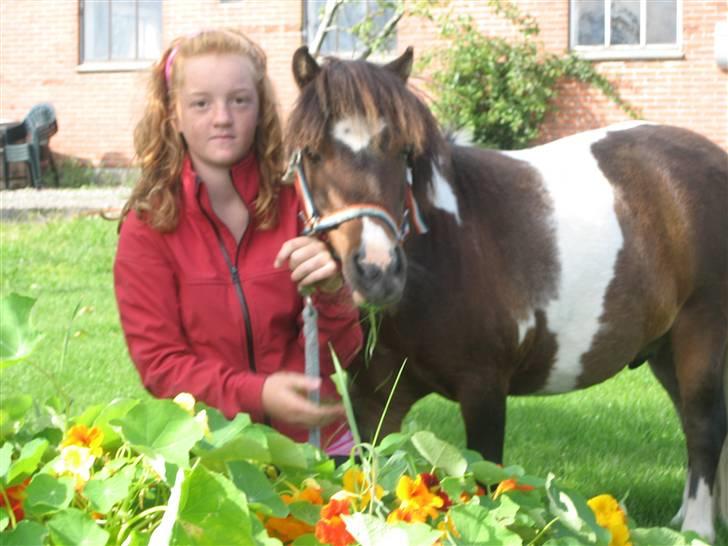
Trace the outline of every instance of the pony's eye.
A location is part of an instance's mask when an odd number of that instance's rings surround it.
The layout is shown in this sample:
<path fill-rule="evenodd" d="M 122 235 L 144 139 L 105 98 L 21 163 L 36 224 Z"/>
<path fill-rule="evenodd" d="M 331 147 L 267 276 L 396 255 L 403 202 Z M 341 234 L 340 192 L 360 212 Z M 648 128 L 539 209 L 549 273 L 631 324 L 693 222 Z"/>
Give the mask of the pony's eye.
<path fill-rule="evenodd" d="M 306 150 L 305 154 L 307 158 L 311 163 L 316 164 L 320 162 L 321 160 L 321 155 L 317 153 L 313 152 L 309 150 Z"/>

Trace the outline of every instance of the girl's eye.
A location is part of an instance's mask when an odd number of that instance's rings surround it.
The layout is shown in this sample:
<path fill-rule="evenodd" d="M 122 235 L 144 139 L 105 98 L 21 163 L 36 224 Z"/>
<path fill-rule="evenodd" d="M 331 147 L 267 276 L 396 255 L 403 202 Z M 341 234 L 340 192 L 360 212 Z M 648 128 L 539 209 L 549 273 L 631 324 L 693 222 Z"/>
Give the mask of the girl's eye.
<path fill-rule="evenodd" d="M 195 108 L 203 108 L 207 106 L 207 101 L 203 100 L 197 100 L 192 102 L 192 106 Z"/>
<path fill-rule="evenodd" d="M 251 101 L 250 97 L 244 96 L 240 96 L 242 97 L 236 97 L 234 100 L 235 104 L 240 105 L 245 105 L 250 103 Z"/>

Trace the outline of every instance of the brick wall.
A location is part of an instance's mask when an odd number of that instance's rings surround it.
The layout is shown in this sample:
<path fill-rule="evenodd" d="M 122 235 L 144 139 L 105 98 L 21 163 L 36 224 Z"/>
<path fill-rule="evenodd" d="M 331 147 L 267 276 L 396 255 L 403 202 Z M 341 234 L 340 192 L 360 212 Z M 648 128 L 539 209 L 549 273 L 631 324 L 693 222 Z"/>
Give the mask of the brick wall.
<path fill-rule="evenodd" d="M 147 73 L 143 70 L 111 72 L 107 71 L 83 72 L 78 67 L 79 21 L 77 0 L 0 0 L 0 120 L 21 120 L 34 103 L 50 100 L 56 110 L 60 129 L 51 142 L 54 152 L 89 160 L 97 164 L 109 166 L 129 162 L 133 157 L 132 132 L 142 113 L 146 90 Z M 217 0 L 176 0 L 163 3 L 163 45 L 168 44 L 174 37 L 207 27 L 238 26 L 262 45 L 268 54 L 270 71 L 280 98 L 290 102 L 295 95 L 295 84 L 290 73 L 291 54 L 301 43 L 302 8 L 299 0 L 246 0 L 235 2 L 221 2 Z M 40 21 L 50 22 L 41 26 Z"/>
<path fill-rule="evenodd" d="M 60 129 L 52 142 L 53 151 L 107 165 L 127 162 L 133 158 L 132 132 L 143 108 L 146 75 L 145 71 L 83 72 L 78 68 L 79 21 L 77 0 L 0 0 L 0 120 L 20 120 L 34 103 L 50 100 L 57 110 Z M 713 30 L 716 21 L 728 19 L 728 4 L 723 0 L 683 0 L 683 24 L 684 59 L 665 61 L 614 61 L 597 63 L 597 68 L 619 86 L 622 95 L 640 109 L 646 119 L 688 127 L 704 134 L 728 149 L 728 73 L 718 68 L 713 57 Z M 289 111 L 297 92 L 289 69 L 292 52 L 301 44 L 302 8 L 300 0 L 245 0 L 225 2 L 218 0 L 176 0 L 163 3 L 163 44 L 176 36 L 206 27 L 238 26 L 261 44 L 269 55 L 269 65 L 283 114 Z M 565 83 L 557 103 L 559 110 L 548 117 L 542 133 L 545 140 L 624 119 L 626 115 L 596 91 L 575 83 Z M 540 38 L 548 51 L 563 52 L 568 46 L 568 0 L 517 0 L 520 10 L 537 18 L 541 31 Z M 458 14 L 471 14 L 484 32 L 492 35 L 515 36 L 515 32 L 506 21 L 490 12 L 484 0 L 452 0 Z M 437 42 L 437 35 L 430 22 L 407 18 L 399 24 L 398 51 L 411 44 L 419 54 Z"/>

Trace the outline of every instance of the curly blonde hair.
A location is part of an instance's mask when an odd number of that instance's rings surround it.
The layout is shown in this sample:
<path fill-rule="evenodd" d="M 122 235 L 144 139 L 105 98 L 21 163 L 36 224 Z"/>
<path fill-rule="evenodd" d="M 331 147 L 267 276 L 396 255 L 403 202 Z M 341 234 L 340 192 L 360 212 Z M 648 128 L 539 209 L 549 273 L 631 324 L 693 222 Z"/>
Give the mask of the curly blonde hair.
<path fill-rule="evenodd" d="M 273 88 L 266 70 L 266 55 L 257 44 L 235 29 L 204 30 L 194 35 L 175 39 L 152 69 L 145 112 L 134 131 L 134 143 L 137 158 L 142 174 L 121 214 L 121 222 L 131 210 L 144 218 L 152 227 L 162 232 L 175 230 L 179 219 L 181 175 L 185 153 L 185 142 L 173 124 L 177 94 L 183 81 L 184 71 L 184 59 L 205 54 L 238 54 L 250 60 L 253 67 L 259 101 L 259 119 L 254 139 L 254 150 L 258 159 L 260 174 L 260 189 L 255 204 L 255 217 L 259 228 L 267 229 L 277 224 L 277 197 L 284 165 L 281 122 L 277 110 Z"/>

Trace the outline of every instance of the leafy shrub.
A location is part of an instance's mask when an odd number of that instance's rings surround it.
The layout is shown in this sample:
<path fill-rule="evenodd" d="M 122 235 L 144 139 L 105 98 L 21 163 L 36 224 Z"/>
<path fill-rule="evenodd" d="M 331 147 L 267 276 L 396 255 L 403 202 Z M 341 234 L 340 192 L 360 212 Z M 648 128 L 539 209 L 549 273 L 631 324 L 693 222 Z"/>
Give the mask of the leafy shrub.
<path fill-rule="evenodd" d="M 476 143 L 495 148 L 512 149 L 525 147 L 539 135 L 539 128 L 547 112 L 552 109 L 559 82 L 569 78 L 584 82 L 596 87 L 632 117 L 637 117 L 637 113 L 621 99 L 612 84 L 594 68 L 592 64 L 571 54 L 564 56 L 540 52 L 536 40 L 539 30 L 534 20 L 522 15 L 508 0 L 489 0 L 489 4 L 516 26 L 520 32 L 520 39 L 512 43 L 502 38 L 485 36 L 478 31 L 470 17 L 460 17 L 453 20 L 443 18 L 439 20 L 440 34 L 449 44 L 426 55 L 421 62 L 432 69 L 432 86 L 436 97 L 432 108 L 443 125 L 469 133 Z"/>
<path fill-rule="evenodd" d="M 576 492 L 561 488 L 551 474 L 545 479 L 528 475 L 522 467 L 499 467 L 466 448 L 463 420 L 457 404 L 432 394 L 414 405 L 403 420 L 402 430 L 374 444 L 358 443 L 348 461 L 338 467 L 321 451 L 308 444 L 298 444 L 266 426 L 252 423 L 248 415 L 238 414 L 232 421 L 183 393 L 173 400 L 120 399 L 87 408 L 83 413 L 70 419 L 55 399 L 41 405 L 20 394 L 2 403 L 0 424 L 0 543 L 10 545 L 82 544 L 86 546 L 166 544 L 280 546 L 332 546 L 397 544 L 402 546 L 529 545 L 560 546 L 584 544 L 595 546 L 622 545 L 706 546 L 692 534 L 683 534 L 664 528 L 638 529 L 615 499 L 604 494 L 587 501 Z M 37 338 L 28 322 L 33 299 L 13 294 L 0 300 L 4 318 L 0 336 L 0 368 L 20 361 L 29 354 Z M 432 415 L 448 418 L 432 421 Z"/>

